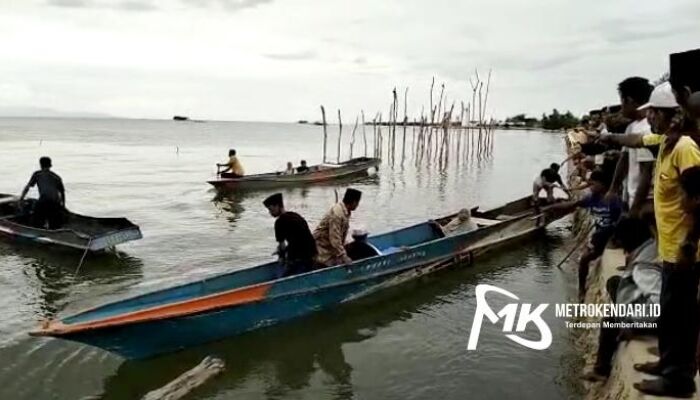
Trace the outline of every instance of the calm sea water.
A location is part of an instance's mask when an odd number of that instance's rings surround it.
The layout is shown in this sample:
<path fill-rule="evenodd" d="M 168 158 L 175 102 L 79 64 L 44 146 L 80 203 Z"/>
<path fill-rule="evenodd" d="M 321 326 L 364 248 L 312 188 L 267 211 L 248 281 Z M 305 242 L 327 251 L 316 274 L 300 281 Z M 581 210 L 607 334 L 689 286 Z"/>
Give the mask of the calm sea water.
<path fill-rule="evenodd" d="M 282 170 L 288 160 L 307 159 L 311 164 L 321 161 L 322 135 L 320 127 L 289 124 L 116 120 L 0 119 L 0 192 L 19 193 L 43 154 L 54 158 L 54 170 L 63 177 L 67 190 L 67 206 L 75 212 L 97 216 L 125 216 L 141 226 L 145 239 L 121 246 L 116 254 L 89 257 L 76 275 L 80 254 L 0 242 L 0 399 L 137 399 L 150 390 L 162 386 L 212 353 L 226 360 L 227 371 L 188 399 L 464 399 L 545 399 L 578 398 L 577 385 L 569 378 L 577 368 L 569 331 L 551 315 L 544 315 L 553 330 L 554 342 L 547 351 L 529 350 L 506 339 L 498 327 L 484 324 L 477 352 L 467 352 L 466 347 L 475 307 L 474 287 L 481 282 L 496 285 L 520 295 L 525 302 L 562 303 L 573 294 L 572 275 L 552 269 L 570 246 L 566 221 L 554 225 L 544 234 L 480 260 L 474 265 L 447 271 L 308 318 L 171 355 L 144 361 L 128 361 L 98 349 L 64 341 L 28 337 L 26 333 L 42 320 L 114 299 L 268 261 L 275 246 L 271 219 L 260 203 L 270 191 L 218 198 L 205 182 L 215 174 L 214 162 L 225 160 L 228 148 L 236 148 L 248 173 Z M 562 137 L 553 133 L 496 131 L 493 158 L 482 160 L 454 156 L 444 168 L 424 160 L 417 166 L 410 153 L 411 131 L 405 160 L 398 154 L 394 164 L 384 162 L 378 174 L 351 184 L 365 193 L 351 224 L 377 233 L 436 217 L 470 206 L 494 207 L 529 192 L 532 179 L 544 166 L 563 159 Z M 304 215 L 313 227 L 347 184 L 284 190 L 287 207 Z M 355 143 L 355 154 L 365 152 L 361 135 Z M 335 139 L 332 134 L 329 151 L 334 159 Z M 348 146 L 343 143 L 343 158 L 347 158 Z"/>

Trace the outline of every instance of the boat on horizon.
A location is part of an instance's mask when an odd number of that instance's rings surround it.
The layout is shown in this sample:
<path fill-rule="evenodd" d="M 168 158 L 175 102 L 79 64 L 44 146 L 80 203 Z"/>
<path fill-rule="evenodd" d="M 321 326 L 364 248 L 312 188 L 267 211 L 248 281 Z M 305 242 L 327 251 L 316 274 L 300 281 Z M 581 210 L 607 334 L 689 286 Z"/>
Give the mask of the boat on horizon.
<path fill-rule="evenodd" d="M 376 158 L 360 157 L 336 164 L 327 163 L 309 166 L 308 172 L 289 174 L 278 172 L 249 175 L 236 178 L 226 178 L 219 176 L 217 179 L 206 181 L 218 190 L 257 189 L 296 186 L 322 183 L 358 177 L 364 177 L 368 175 L 371 168 L 377 169 L 381 163 L 380 159 Z"/>
<path fill-rule="evenodd" d="M 440 227 L 454 218 L 455 214 L 370 237 L 367 242 L 377 251 L 375 256 L 345 264 L 282 278 L 283 266 L 276 261 L 245 269 L 241 269 L 99 306 L 70 316 L 46 322 L 29 335 L 46 336 L 74 341 L 101 348 L 131 359 L 147 358 L 184 349 L 273 325 L 345 303 L 454 265 L 467 266 L 477 257 L 544 228 L 550 223 L 565 216 L 567 212 L 545 207 L 534 209 L 529 196 L 481 213 L 477 207 L 472 210 L 472 217 L 480 228 L 474 231 L 446 237 Z"/>
<path fill-rule="evenodd" d="M 77 250 L 99 252 L 129 241 L 141 239 L 142 235 L 139 227 L 125 218 L 98 218 L 80 215 L 66 210 L 64 216 L 65 220 L 61 228 L 52 230 L 34 227 L 30 223 L 32 210 L 37 200 L 33 199 L 24 199 L 21 209 L 18 205 L 19 198 L 13 195 L 0 193 L 0 235 L 15 241 L 51 245 Z"/>

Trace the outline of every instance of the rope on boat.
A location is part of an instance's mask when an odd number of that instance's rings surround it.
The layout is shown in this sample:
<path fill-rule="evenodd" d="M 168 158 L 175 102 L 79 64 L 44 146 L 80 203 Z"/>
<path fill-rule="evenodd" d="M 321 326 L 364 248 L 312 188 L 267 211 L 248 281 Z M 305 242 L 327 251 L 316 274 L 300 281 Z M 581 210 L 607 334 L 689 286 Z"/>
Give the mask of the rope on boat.
<path fill-rule="evenodd" d="M 74 274 L 75 275 L 77 275 L 83 264 L 91 245 L 92 239 L 92 237 L 90 237 L 86 248 L 82 256 Z"/>

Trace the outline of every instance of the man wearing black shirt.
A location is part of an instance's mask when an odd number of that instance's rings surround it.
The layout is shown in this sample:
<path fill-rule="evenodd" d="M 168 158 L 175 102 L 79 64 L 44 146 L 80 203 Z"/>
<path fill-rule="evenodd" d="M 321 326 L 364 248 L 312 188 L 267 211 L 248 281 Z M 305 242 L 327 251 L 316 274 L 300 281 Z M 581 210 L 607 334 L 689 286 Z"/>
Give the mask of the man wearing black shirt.
<path fill-rule="evenodd" d="M 40 162 L 41 170 L 34 172 L 29 181 L 20 195 L 20 206 L 30 188 L 34 186 L 38 186 L 39 198 L 34 207 L 32 218 L 32 225 L 43 229 L 48 225 L 48 229 L 59 229 L 63 221 L 65 202 L 65 191 L 62 180 L 59 176 L 50 170 L 52 166 L 52 160 L 48 157 L 40 157 Z"/>
<path fill-rule="evenodd" d="M 283 197 L 281 193 L 277 193 L 267 198 L 263 203 L 268 210 L 271 216 L 276 218 L 275 225 L 275 237 L 278 244 L 278 248 L 277 253 L 285 266 L 284 276 L 288 276 L 311 271 L 317 253 L 316 244 L 305 219 L 295 212 L 290 212 L 285 210 L 283 202 Z"/>
<path fill-rule="evenodd" d="M 558 171 L 560 167 L 557 163 L 552 163 L 549 168 L 543 170 L 533 183 L 533 200 L 534 204 L 538 204 L 539 194 L 544 188 L 547 194 L 547 202 L 552 203 L 554 200 L 553 190 L 557 185 L 566 193 L 570 196 L 570 192 L 564 183 Z"/>

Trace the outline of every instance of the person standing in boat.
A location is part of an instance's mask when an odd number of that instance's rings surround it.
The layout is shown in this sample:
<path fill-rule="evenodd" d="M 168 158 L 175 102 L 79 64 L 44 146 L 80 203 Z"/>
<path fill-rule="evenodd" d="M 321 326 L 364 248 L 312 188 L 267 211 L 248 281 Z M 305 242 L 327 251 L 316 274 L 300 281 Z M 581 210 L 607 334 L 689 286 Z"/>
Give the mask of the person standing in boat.
<path fill-rule="evenodd" d="M 227 167 L 222 171 L 220 173 L 221 177 L 226 178 L 239 178 L 244 176 L 244 170 L 242 165 L 238 159 L 236 155 L 236 149 L 229 149 L 229 160 L 225 163 L 221 163 L 217 164 L 217 167 Z"/>
<path fill-rule="evenodd" d="M 33 173 L 29 181 L 23 190 L 20 196 L 19 203 L 20 208 L 30 188 L 34 186 L 38 186 L 39 198 L 34 207 L 31 220 L 32 225 L 39 228 L 58 229 L 62 225 L 63 221 L 65 205 L 65 190 L 62 180 L 59 175 L 51 171 L 52 163 L 50 157 L 41 157 L 39 161 L 41 169 Z"/>
<path fill-rule="evenodd" d="M 348 188 L 345 193 L 342 201 L 332 206 L 323 218 L 315 230 L 313 235 L 316 241 L 318 256 L 317 261 L 324 266 L 328 267 L 352 262 L 345 249 L 345 242 L 349 227 L 349 222 L 352 211 L 356 210 L 359 205 L 362 193 L 356 189 Z"/>
<path fill-rule="evenodd" d="M 305 219 L 297 213 L 285 210 L 282 193 L 277 193 L 270 196 L 263 201 L 264 206 L 268 209 L 270 215 L 276 219 L 274 227 L 276 240 L 278 243 L 277 253 L 285 266 L 284 276 L 289 276 L 310 271 L 313 267 L 317 251 L 314 238 Z"/>

